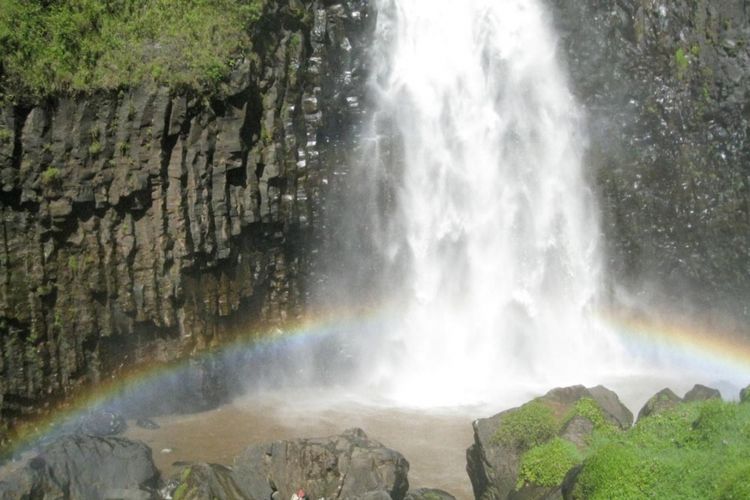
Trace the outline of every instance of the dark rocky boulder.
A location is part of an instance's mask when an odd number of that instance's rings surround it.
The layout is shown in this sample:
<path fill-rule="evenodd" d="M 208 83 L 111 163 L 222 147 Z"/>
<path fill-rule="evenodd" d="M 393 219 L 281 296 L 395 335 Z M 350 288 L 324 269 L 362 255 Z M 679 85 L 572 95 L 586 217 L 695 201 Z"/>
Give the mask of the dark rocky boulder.
<path fill-rule="evenodd" d="M 400 453 L 386 448 L 376 441 L 370 440 L 361 429 L 352 429 L 341 435 L 327 438 L 281 441 L 250 447 L 234 460 L 233 475 L 237 485 L 248 498 L 263 499 L 273 498 L 287 499 L 300 488 L 304 489 L 311 498 L 368 498 L 374 500 L 378 498 L 404 499 L 408 489 L 408 462 Z"/>
<path fill-rule="evenodd" d="M 690 391 L 688 391 L 682 399 L 683 402 L 703 401 L 711 399 L 722 399 L 720 391 L 716 389 L 705 386 L 700 384 L 696 384 Z"/>
<path fill-rule="evenodd" d="M 447 492 L 437 489 L 423 488 L 419 488 L 421 489 L 412 490 L 407 493 L 405 500 L 455 500 L 455 497 Z"/>
<path fill-rule="evenodd" d="M 750 403 L 750 386 L 748 386 L 740 391 L 739 398 L 741 403 Z"/>
<path fill-rule="evenodd" d="M 467 451 L 467 469 L 476 498 L 489 499 L 517 498 L 521 499 L 558 498 L 560 494 L 560 484 L 541 486 L 518 480 L 524 454 L 545 445 L 560 446 L 566 450 L 572 448 L 585 449 L 588 438 L 597 426 L 607 425 L 613 428 L 626 429 L 632 425 L 632 415 L 620 401 L 616 394 L 601 386 L 589 389 L 581 386 L 554 389 L 554 390 L 520 407 L 505 411 L 487 419 L 479 419 L 474 422 L 474 443 Z"/>
<path fill-rule="evenodd" d="M 151 430 L 156 430 L 160 428 L 159 424 L 152 420 L 147 418 L 140 418 L 136 420 L 136 426 L 144 429 Z"/>
<path fill-rule="evenodd" d="M 48 446 L 22 468 L 11 474 L 0 483 L 0 497 L 5 500 L 34 498 L 43 499 L 121 499 L 135 500 L 152 498 L 154 489 L 157 485 L 159 474 L 153 462 L 151 450 L 144 444 L 120 438 L 73 435 L 63 437 Z"/>
<path fill-rule="evenodd" d="M 125 431 L 127 427 L 126 421 L 120 413 L 110 410 L 96 410 L 83 417 L 80 421 L 78 429 L 80 433 L 100 437 L 117 435 Z"/>
<path fill-rule="evenodd" d="M 600 385 L 588 389 L 593 398 L 605 412 L 605 416 L 616 423 L 621 429 L 629 429 L 633 424 L 634 419 L 632 413 L 620 400 L 616 393 Z"/>
<path fill-rule="evenodd" d="M 674 407 L 682 401 L 671 389 L 665 388 L 658 392 L 647 401 L 638 414 L 638 420 L 658 413 Z"/>

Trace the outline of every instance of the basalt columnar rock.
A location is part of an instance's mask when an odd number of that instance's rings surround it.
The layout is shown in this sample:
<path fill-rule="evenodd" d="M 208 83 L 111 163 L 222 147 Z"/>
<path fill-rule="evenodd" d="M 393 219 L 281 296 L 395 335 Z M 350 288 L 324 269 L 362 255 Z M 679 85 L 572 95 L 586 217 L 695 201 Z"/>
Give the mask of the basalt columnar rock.
<path fill-rule="evenodd" d="M 42 401 L 64 396 L 81 384 L 96 382 L 126 366 L 151 361 L 164 362 L 210 348 L 250 325 L 279 323 L 301 314 L 306 293 L 301 278 L 310 274 L 325 222 L 323 202 L 336 170 L 346 169 L 338 156 L 359 122 L 365 75 L 364 56 L 374 19 L 365 0 L 346 2 L 269 0 L 253 34 L 253 44 L 215 95 L 145 85 L 116 92 L 53 96 L 41 102 L 0 106 L 0 407 L 4 421 L 32 412 Z M 196 361 L 190 391 L 205 393 L 201 408 L 215 404 L 227 394 L 223 368 L 209 361 Z"/>
<path fill-rule="evenodd" d="M 580 453 L 588 447 L 588 440 L 595 428 L 607 426 L 618 429 L 627 429 L 633 424 L 632 414 L 619 400 L 616 394 L 601 386 L 588 389 L 580 385 L 554 390 L 518 408 L 508 410 L 489 418 L 476 420 L 474 424 L 474 443 L 467 451 L 467 470 L 477 499 L 493 499 L 520 498 L 529 499 L 560 498 L 560 489 L 566 473 L 580 462 Z"/>
<path fill-rule="evenodd" d="M 750 202 L 748 116 L 750 105 L 750 8 L 745 0 L 710 0 L 682 1 L 620 0 L 584 1 L 548 0 L 561 40 L 558 53 L 566 59 L 574 92 L 585 107 L 591 144 L 586 160 L 599 191 L 612 271 L 616 271 L 621 282 L 635 284 L 641 291 L 644 280 L 676 308 L 691 303 L 716 308 L 720 316 L 728 312 L 747 316 L 746 298 L 750 290 Z"/>

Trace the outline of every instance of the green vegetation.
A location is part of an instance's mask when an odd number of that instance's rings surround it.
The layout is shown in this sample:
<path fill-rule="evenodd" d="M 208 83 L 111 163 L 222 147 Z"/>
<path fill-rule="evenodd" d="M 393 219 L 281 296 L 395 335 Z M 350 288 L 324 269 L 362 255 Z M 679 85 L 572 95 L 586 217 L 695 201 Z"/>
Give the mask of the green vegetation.
<path fill-rule="evenodd" d="M 582 398 L 576 402 L 574 406 L 568 413 L 563 421 L 562 428 L 571 420 L 577 416 L 583 417 L 589 420 L 594 425 L 594 429 L 599 430 L 614 430 L 615 426 L 612 422 L 608 421 L 605 416 L 603 411 L 597 402 L 591 398 Z"/>
<path fill-rule="evenodd" d="M 78 269 L 78 261 L 77 256 L 71 254 L 68 258 L 68 268 L 72 273 L 76 273 Z"/>
<path fill-rule="evenodd" d="M 96 156 L 100 154 L 103 148 L 100 142 L 98 141 L 93 141 L 89 147 L 89 154 L 92 156 Z"/>
<path fill-rule="evenodd" d="M 495 441 L 506 446 L 511 446 L 521 450 L 526 450 L 542 444 L 551 439 L 556 435 L 559 429 L 559 424 L 552 409 L 541 401 L 532 401 L 522 406 L 517 410 L 504 416 L 500 426 L 493 437 Z"/>
<path fill-rule="evenodd" d="M 518 476 L 517 489 L 521 488 L 528 483 L 546 487 L 554 487 L 560 485 L 570 469 L 581 463 L 582 457 L 574 444 L 558 437 L 546 443 L 535 447 L 524 454 L 521 460 Z"/>
<path fill-rule="evenodd" d="M 10 142 L 13 138 L 13 133 L 10 129 L 4 128 L 0 128 L 0 144 L 4 144 Z"/>
<path fill-rule="evenodd" d="M 62 92 L 127 87 L 149 79 L 174 87 L 204 88 L 213 86 L 229 73 L 233 58 L 249 46 L 249 28 L 260 16 L 264 0 L 0 0 L 0 65 L 4 69 L 0 83 L 0 96 L 9 99 L 22 95 L 44 95 Z"/>
<path fill-rule="evenodd" d="M 174 491 L 173 495 L 173 499 L 176 500 L 180 500 L 185 497 L 188 491 L 188 485 L 185 483 L 183 483 L 178 486 L 178 488 Z"/>
<path fill-rule="evenodd" d="M 55 167 L 50 167 L 42 172 L 41 176 L 42 184 L 48 186 L 58 181 L 60 177 L 60 170 Z"/>
<path fill-rule="evenodd" d="M 685 76 L 689 67 L 690 62 L 687 55 L 683 49 L 681 48 L 676 50 L 674 57 L 675 64 L 677 71 L 678 77 L 682 80 Z"/>
<path fill-rule="evenodd" d="M 574 492 L 576 498 L 675 498 L 749 498 L 750 486 L 750 429 L 750 406 L 712 400 L 705 402 L 682 404 L 641 421 L 629 431 L 617 434 L 596 432 L 589 457 L 585 461 Z"/>

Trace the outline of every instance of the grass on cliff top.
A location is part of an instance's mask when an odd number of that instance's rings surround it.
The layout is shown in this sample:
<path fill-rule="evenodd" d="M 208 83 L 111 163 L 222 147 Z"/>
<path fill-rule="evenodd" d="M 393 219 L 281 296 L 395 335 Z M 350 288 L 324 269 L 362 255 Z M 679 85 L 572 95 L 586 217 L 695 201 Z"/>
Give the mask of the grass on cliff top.
<path fill-rule="evenodd" d="M 41 96 L 63 92 L 119 88 L 133 85 L 149 80 L 175 87 L 206 88 L 214 85 L 229 73 L 233 56 L 249 46 L 248 29 L 259 17 L 265 0 L 0 0 L 0 96 L 10 100 L 18 96 Z"/>
<path fill-rule="evenodd" d="M 750 404 L 737 404 L 713 400 L 705 402 L 682 404 L 672 409 L 644 419 L 625 433 L 596 433 L 592 450 L 576 483 L 574 498 L 589 499 L 630 498 L 697 499 L 731 499 L 750 498 Z"/>

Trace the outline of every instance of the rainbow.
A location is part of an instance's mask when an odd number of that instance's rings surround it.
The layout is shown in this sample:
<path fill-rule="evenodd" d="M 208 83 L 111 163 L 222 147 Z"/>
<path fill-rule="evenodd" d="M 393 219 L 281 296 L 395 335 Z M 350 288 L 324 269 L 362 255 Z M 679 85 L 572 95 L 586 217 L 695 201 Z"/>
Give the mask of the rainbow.
<path fill-rule="evenodd" d="M 605 325 L 615 332 L 633 352 L 649 352 L 659 354 L 661 358 L 668 358 L 676 361 L 677 365 L 712 368 L 716 373 L 728 374 L 733 376 L 746 384 L 750 382 L 750 331 L 737 324 L 729 326 L 714 326 L 708 321 L 697 319 L 687 320 L 672 313 L 647 313 L 624 309 L 599 311 L 599 317 Z"/>
<path fill-rule="evenodd" d="M 0 448 L 0 457 L 12 457 L 32 448 L 44 439 L 54 436 L 67 424 L 73 423 L 95 409 L 114 407 L 123 394 L 133 394 L 154 387 L 167 378 L 186 374 L 193 364 L 200 361 L 221 358 L 228 359 L 251 352 L 266 353 L 275 349 L 294 349 L 322 341 L 342 332 L 349 334 L 361 334 L 383 328 L 389 317 L 388 308 L 369 308 L 346 314 L 327 313 L 293 323 L 263 331 L 240 332 L 230 336 L 231 340 L 199 354 L 172 362 L 157 362 L 140 364 L 129 368 L 86 388 L 86 390 L 70 396 L 43 415 L 18 424 L 14 429 L 10 443 Z"/>
<path fill-rule="evenodd" d="M 252 353 L 264 354 L 275 349 L 284 350 L 304 347 L 323 341 L 341 333 L 361 335 L 374 334 L 388 329 L 398 317 L 395 307 L 381 306 L 344 313 L 340 312 L 317 315 L 284 327 L 263 331 L 240 332 L 225 344 L 213 347 L 210 351 L 171 363 L 155 363 L 140 365 L 106 379 L 69 398 L 44 416 L 18 425 L 11 443 L 0 450 L 3 456 L 12 456 L 34 447 L 41 440 L 54 436 L 67 423 L 73 422 L 94 409 L 112 406 L 125 394 L 148 390 L 168 378 L 185 374 L 193 363 L 215 357 L 229 357 Z M 750 332 L 738 328 L 721 330 L 697 323 L 687 324 L 662 313 L 658 317 L 624 309 L 609 309 L 598 313 L 597 317 L 605 327 L 615 332 L 627 347 L 634 353 L 647 351 L 663 353 L 677 360 L 675 366 L 686 365 L 707 367 L 715 373 L 730 372 L 732 379 L 750 384 Z"/>

